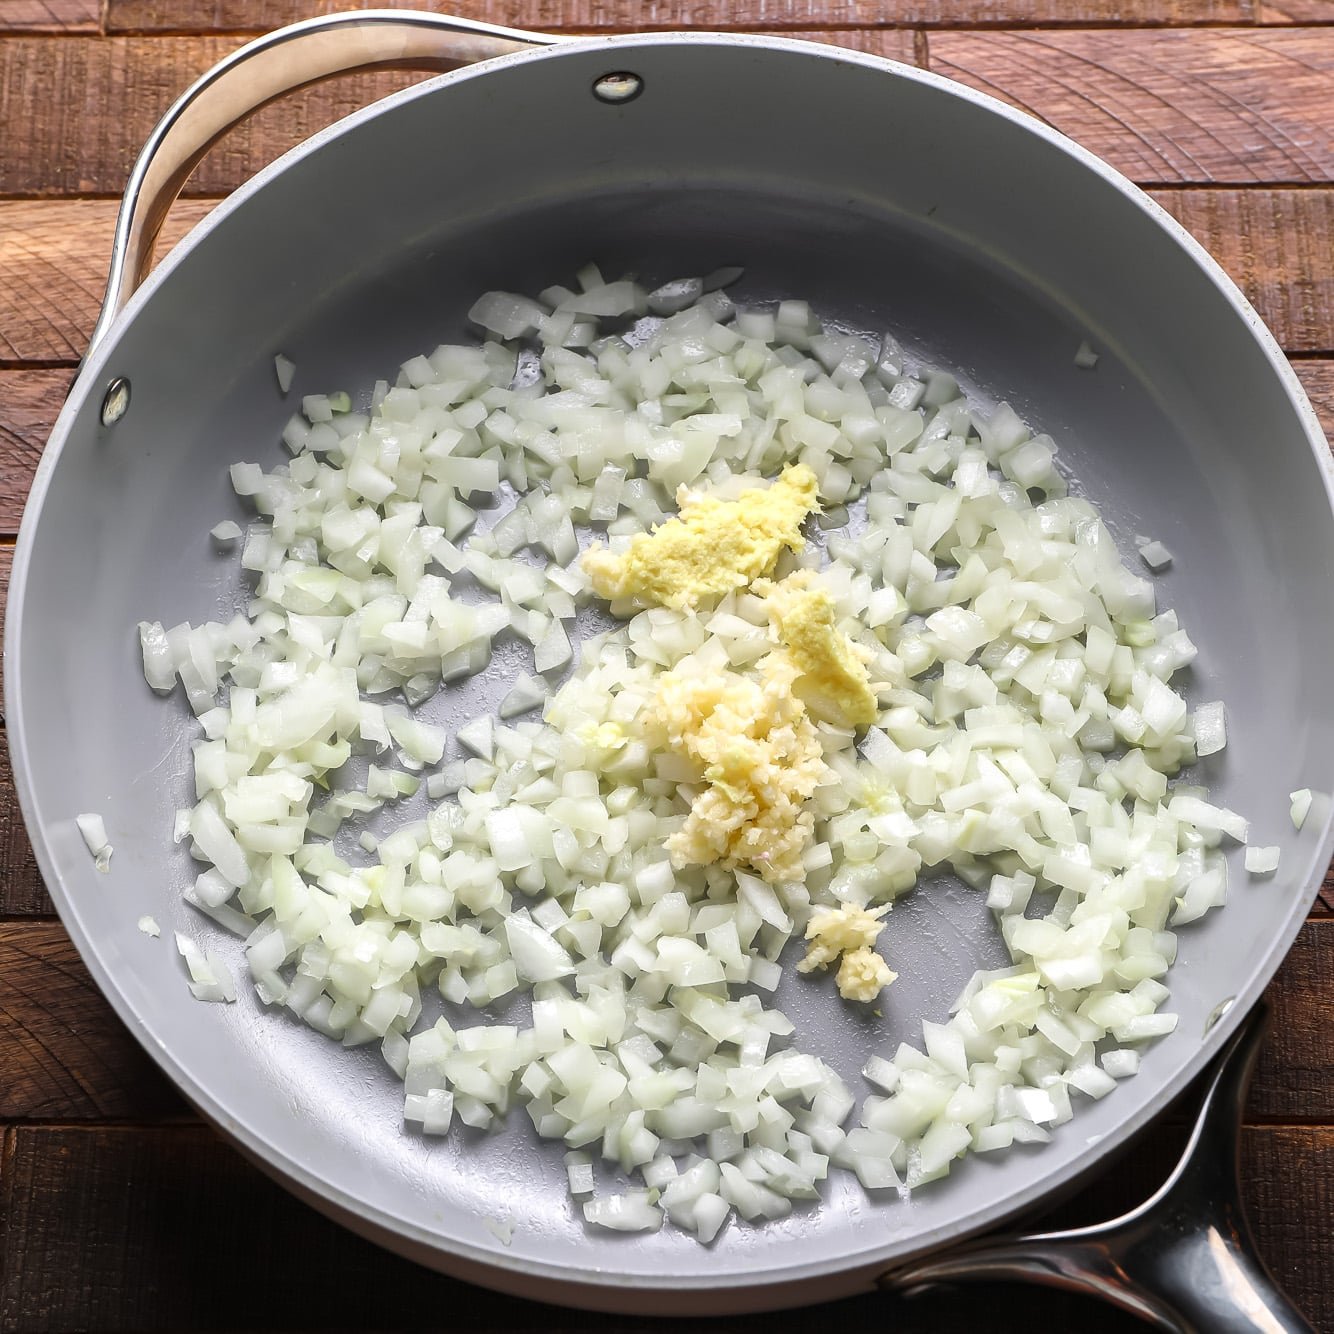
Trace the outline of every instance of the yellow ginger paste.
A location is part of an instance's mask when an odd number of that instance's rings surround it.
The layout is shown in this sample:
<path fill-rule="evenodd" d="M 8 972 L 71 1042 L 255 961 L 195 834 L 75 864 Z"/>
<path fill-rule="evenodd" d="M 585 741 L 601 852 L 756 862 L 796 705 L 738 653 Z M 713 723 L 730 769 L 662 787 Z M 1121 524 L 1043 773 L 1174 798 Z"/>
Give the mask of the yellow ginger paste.
<path fill-rule="evenodd" d="M 772 627 L 799 672 L 794 688 L 816 716 L 841 726 L 856 727 L 872 723 L 877 715 L 877 701 L 870 683 L 866 665 L 871 654 L 838 630 L 832 600 L 812 570 L 801 570 L 778 583 L 757 591 L 764 591 Z"/>
<path fill-rule="evenodd" d="M 843 955 L 837 976 L 839 991 L 846 999 L 868 1002 L 875 999 L 883 988 L 895 980 L 896 976 L 872 947 L 885 925 L 880 919 L 889 911 L 889 905 L 870 910 L 846 903 L 836 908 L 819 908 L 814 911 L 806 927 L 805 938 L 809 942 L 806 957 L 797 965 L 800 972 L 824 968 Z"/>
<path fill-rule="evenodd" d="M 791 691 L 796 668 L 781 655 L 772 655 L 759 663 L 761 681 L 728 670 L 702 678 L 671 672 L 664 674 L 643 716 L 644 725 L 661 745 L 700 764 L 704 786 L 695 798 L 685 823 L 666 844 L 676 865 L 721 863 L 726 869 L 750 868 L 771 884 L 803 878 L 802 854 L 813 830 L 813 815 L 802 806 L 828 774 L 818 737 L 801 701 Z"/>
<path fill-rule="evenodd" d="M 623 553 L 596 546 L 585 553 L 582 563 L 598 595 L 609 600 L 636 598 L 680 610 L 692 607 L 702 598 L 725 594 L 771 572 L 784 546 L 798 552 L 805 545 L 800 524 L 818 506 L 816 476 L 806 464 L 789 467 L 770 485 L 746 489 L 733 502 L 679 490 L 680 513 L 650 533 L 636 535 Z"/>

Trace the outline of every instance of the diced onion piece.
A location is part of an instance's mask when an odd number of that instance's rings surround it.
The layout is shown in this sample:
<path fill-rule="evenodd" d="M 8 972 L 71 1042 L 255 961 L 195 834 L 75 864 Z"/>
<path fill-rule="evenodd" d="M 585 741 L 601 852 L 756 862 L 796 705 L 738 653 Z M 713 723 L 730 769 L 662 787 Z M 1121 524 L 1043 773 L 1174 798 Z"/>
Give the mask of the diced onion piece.
<path fill-rule="evenodd" d="M 1139 555 L 1147 567 L 1156 573 L 1168 567 L 1173 562 L 1173 556 L 1167 547 L 1160 542 L 1152 540 L 1147 540 L 1138 544 Z"/>
<path fill-rule="evenodd" d="M 1278 869 L 1280 858 L 1280 849 L 1276 846 L 1247 846 L 1244 859 L 1245 869 L 1252 875 L 1270 875 Z"/>
<path fill-rule="evenodd" d="M 95 813 L 76 815 L 76 824 L 86 846 L 94 861 L 97 871 L 104 873 L 108 872 L 113 849 L 108 841 L 106 828 L 102 815 Z"/>
<path fill-rule="evenodd" d="M 584 1203 L 583 1212 L 586 1221 L 595 1226 L 610 1230 L 626 1232 L 657 1231 L 663 1223 L 663 1212 L 654 1204 L 649 1191 L 631 1191 L 625 1193 L 594 1198 Z"/>
<path fill-rule="evenodd" d="M 219 546 L 230 546 L 242 536 L 242 530 L 238 524 L 230 520 L 224 520 L 213 527 L 210 531 L 210 535 Z"/>
<path fill-rule="evenodd" d="M 1308 788 L 1302 788 L 1289 794 L 1290 804 L 1290 815 L 1294 828 L 1300 831 L 1311 808 L 1314 793 Z"/>
<path fill-rule="evenodd" d="M 1220 700 L 1199 705 L 1191 716 L 1197 756 L 1202 757 L 1220 752 L 1226 745 L 1226 713 L 1224 705 Z"/>

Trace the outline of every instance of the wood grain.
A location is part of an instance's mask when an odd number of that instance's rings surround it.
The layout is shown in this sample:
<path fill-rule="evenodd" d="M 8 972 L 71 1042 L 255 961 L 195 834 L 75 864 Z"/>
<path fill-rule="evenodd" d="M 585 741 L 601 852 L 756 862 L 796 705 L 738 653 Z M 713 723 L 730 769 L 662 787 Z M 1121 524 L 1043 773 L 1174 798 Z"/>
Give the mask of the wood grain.
<path fill-rule="evenodd" d="M 0 124 L 27 126 L 27 132 L 11 140 L 0 163 L 0 193 L 14 197 L 120 193 L 133 161 L 160 114 L 200 74 L 242 43 L 235 37 L 169 38 L 72 38 L 12 38 L 0 41 Z M 224 193 L 272 158 L 336 119 L 414 80 L 411 73 L 391 71 L 349 77 L 300 93 L 262 111 L 220 143 L 200 166 L 189 187 L 196 193 Z M 54 100 L 52 88 L 68 91 Z"/>
<path fill-rule="evenodd" d="M 720 29 L 749 28 L 790 29 L 871 25 L 953 25 L 978 26 L 1076 23 L 1139 24 L 1192 24 L 1246 21 L 1251 0 L 1082 0 L 1075 6 L 1068 0 L 729 0 L 503 0 L 430 0 L 392 0 L 391 7 L 428 8 L 502 25 L 550 31 L 650 30 L 689 27 Z M 353 8 L 382 7 L 378 0 L 215 0 L 197 4 L 187 0 L 108 0 L 107 30 L 113 32 L 261 31 L 322 13 Z"/>
<path fill-rule="evenodd" d="M 1319 418 L 1326 435 L 1334 447 L 1334 360 L 1313 360 L 1296 362 L 1294 368 Z"/>
<path fill-rule="evenodd" d="M 1329 999 L 1334 993 L 1334 920 L 1307 921 L 1266 993 L 1272 1011 L 1271 1024 L 1252 1085 L 1247 1119 L 1281 1122 L 1334 1121 L 1334 1026 L 1329 1021 Z"/>
<path fill-rule="evenodd" d="M 0 733 L 0 916 L 52 916 L 54 910 L 38 871 L 18 804 L 8 748 L 4 735 Z M 0 548 L 4 553 L 3 572 L 7 582 L 10 548 Z M 5 1079 L 9 1072 L 0 1064 Z"/>
<path fill-rule="evenodd" d="M 1322 352 L 1334 350 L 1334 189 L 1295 190 L 1285 189 L 1211 190 L 1161 190 L 1153 196 L 1207 248 L 1241 287 L 1289 352 Z M 1330 106 L 1334 108 L 1334 76 L 1330 77 Z"/>
<path fill-rule="evenodd" d="M 22 39 L 0 39 L 0 124 L 25 125 L 27 132 L 10 140 L 0 161 L 0 194 L 21 198 L 120 193 L 135 157 L 161 113 L 197 76 L 242 43 L 240 37 L 201 37 Z M 204 195 L 228 192 L 268 162 L 336 120 L 423 77 L 403 70 L 351 75 L 297 93 L 264 110 L 219 142 L 187 184 L 187 193 Z M 813 30 L 802 35 L 814 40 L 840 43 L 910 62 L 913 57 L 913 34 L 902 30 L 862 29 L 849 31 Z M 76 94 L 52 100 L 51 88 L 77 90 Z"/>
<path fill-rule="evenodd" d="M 34 369 L 22 371 L 0 371 L 0 537 L 17 533 L 24 503 L 36 466 L 73 376 L 72 371 L 64 369 Z"/>
<path fill-rule="evenodd" d="M 52 202 L 0 201 L 0 363 L 77 363 L 85 349 L 101 304 L 117 208 L 115 201 L 68 201 Z M 162 232 L 159 255 L 181 239 L 214 205 L 213 201 L 183 201 L 174 207 Z"/>
<path fill-rule="evenodd" d="M 1325 24 L 1334 23 L 1334 7 L 1329 0 L 1259 0 L 1257 20 L 1264 24 Z"/>
<path fill-rule="evenodd" d="M 1242 287 L 1287 351 L 1303 353 L 1334 352 L 1334 259 L 1327 241 L 1334 232 L 1334 188 L 1311 189 L 1158 191 L 1154 197 L 1186 224 Z M 0 201 L 0 363 L 77 363 L 99 309 L 116 209 L 113 201 L 43 201 Z M 184 200 L 169 215 L 160 253 L 179 240 L 213 207 L 213 200 Z"/>
<path fill-rule="evenodd" d="M 389 1256 L 322 1219 L 281 1191 L 202 1127 L 12 1128 L 0 1196 L 0 1330 L 158 1330 L 175 1328 L 331 1330 L 377 1328 L 438 1329 L 447 1310 L 449 1328 L 510 1334 L 646 1333 L 663 1327 L 652 1320 L 565 1312 L 470 1287 Z M 1267 1258 L 1320 1329 L 1334 1314 L 1321 1290 L 1322 1206 L 1334 1184 L 1334 1132 L 1327 1128 L 1263 1128 L 1244 1137 L 1250 1211 Z M 818 1320 L 864 1330 L 886 1326 L 906 1334 L 985 1328 L 999 1333 L 1036 1327 L 1104 1334 L 1135 1334 L 1144 1327 L 1125 1316 L 1057 1292 L 990 1284 L 906 1301 L 873 1295 L 821 1309 Z M 1170 1163 L 1177 1141 L 1164 1134 L 1124 1161 L 1115 1193 L 1129 1184 L 1150 1190 Z M 691 1320 L 690 1329 L 705 1334 L 757 1334 L 809 1328 L 807 1315 Z"/>
<path fill-rule="evenodd" d="M 1140 183 L 1190 182 L 1207 183 L 1324 182 L 1334 175 L 1334 30 L 1319 28 L 1119 31 L 943 32 L 928 36 L 929 64 L 933 70 L 1000 97 L 1060 129 Z"/>
<path fill-rule="evenodd" d="M 4 0 L 0 5 L 0 29 L 30 33 L 98 32 L 101 16 L 101 0 Z"/>
<path fill-rule="evenodd" d="M 186 1105 L 151 1060 L 120 1023 L 86 971 L 63 928 L 56 922 L 0 923 L 0 1066 L 6 1073 L 0 1085 L 0 1121 L 143 1118 L 188 1115 Z"/>
<path fill-rule="evenodd" d="M 141 1121 L 180 1115 L 185 1109 L 94 986 L 62 926 L 54 921 L 0 923 L 0 1069 L 6 1072 L 0 1088 L 0 1120 L 93 1121 L 110 1117 Z M 1273 1021 L 1252 1090 L 1248 1118 L 1268 1122 L 1334 1121 L 1334 1028 L 1327 1021 L 1327 997 L 1334 992 L 1334 920 L 1308 921 L 1266 994 L 1273 1008 Z"/>

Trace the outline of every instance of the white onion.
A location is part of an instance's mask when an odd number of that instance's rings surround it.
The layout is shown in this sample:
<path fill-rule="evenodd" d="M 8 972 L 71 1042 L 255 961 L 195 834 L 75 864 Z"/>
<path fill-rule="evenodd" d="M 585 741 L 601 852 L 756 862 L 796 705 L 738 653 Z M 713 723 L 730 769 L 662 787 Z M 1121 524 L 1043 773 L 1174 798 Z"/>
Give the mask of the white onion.
<path fill-rule="evenodd" d="M 1278 869 L 1280 858 L 1280 849 L 1276 846 L 1261 847 L 1251 846 L 1246 849 L 1244 861 L 1246 870 L 1253 875 L 1269 875 Z"/>
<path fill-rule="evenodd" d="M 104 819 L 100 814 L 94 813 L 76 815 L 76 826 L 98 871 L 104 873 L 108 872 L 113 849 L 108 840 Z"/>
<path fill-rule="evenodd" d="M 1308 788 L 1302 788 L 1289 794 L 1290 804 L 1290 815 L 1294 828 L 1300 831 L 1312 806 L 1313 798 L 1313 791 Z"/>
<path fill-rule="evenodd" d="M 200 627 L 139 625 L 146 680 L 161 693 L 181 682 L 203 734 L 192 750 L 197 803 L 176 828 L 206 868 L 186 899 L 241 936 L 258 997 L 350 1046 L 374 1041 L 404 1087 L 404 1119 L 428 1135 L 494 1124 L 518 1099 L 540 1136 L 564 1141 L 569 1189 L 595 1227 L 655 1231 L 665 1218 L 709 1243 L 733 1215 L 757 1225 L 817 1196 L 832 1160 L 874 1191 L 915 1189 L 946 1174 L 962 1154 L 1038 1142 L 1139 1065 L 1135 1045 L 1172 1031 L 1176 1017 L 1162 1012 L 1177 927 L 1225 901 L 1222 835 L 1245 841 L 1246 821 L 1168 777 L 1227 741 L 1221 703 L 1191 709 L 1170 681 L 1197 651 L 1149 582 L 1127 568 L 1091 503 L 1068 495 L 1051 438 L 1035 434 L 1007 404 L 982 414 L 945 371 L 910 366 L 896 341 L 825 329 L 804 301 L 740 312 L 722 291 L 735 269 L 644 290 L 588 266 L 571 287 L 481 297 L 469 318 L 501 339 L 414 356 L 354 414 L 350 394 L 308 395 L 282 434 L 292 458 L 271 472 L 236 463 L 231 484 L 257 511 L 238 559 L 255 583 L 245 615 Z M 797 460 L 818 472 L 829 555 L 820 576 L 886 692 L 877 722 L 861 734 L 820 726 L 829 779 L 808 802 L 816 824 L 800 883 L 774 885 L 751 873 L 673 866 L 664 851 L 700 775 L 678 756 L 654 752 L 637 721 L 665 669 L 749 672 L 772 646 L 765 603 L 745 590 L 689 613 L 615 606 L 632 618 L 574 652 L 568 625 L 592 599 L 576 557 L 589 525 L 621 542 L 669 517 L 682 482 L 727 498 Z M 765 1003 L 814 907 L 886 905 L 939 865 L 985 895 L 1014 963 L 971 978 L 948 1016 L 924 1017 L 921 1044 L 869 1056 L 859 1125 L 846 1125 L 858 1098 L 818 1057 L 792 1048 L 793 1024 Z M 499 707 L 447 731 L 417 715 L 441 686 L 482 672 L 500 643 L 522 660 Z M 431 991 L 473 1011 L 530 991 L 532 1024 L 420 1022 Z M 227 965 L 178 935 L 197 996 L 234 999 Z M 344 825 L 395 803 L 399 824 L 353 831 L 369 861 L 347 861 L 330 842 Z M 602 1190 L 597 1158 L 645 1188 Z M 1247 869 L 1267 874 L 1271 849 L 1247 849 Z M 1043 918 L 1026 916 L 1035 893 L 1056 899 Z M 370 758 L 365 781 L 343 778 L 345 764 Z M 1166 550 L 1143 541 L 1141 557 L 1157 569 Z M 1305 819 L 1310 792 L 1293 794 L 1293 822 Z M 823 563 L 813 547 L 779 570 Z M 502 479 L 518 498 L 496 510 Z M 433 808 L 411 807 L 423 780 Z M 444 762 L 451 733 L 464 755 Z"/>

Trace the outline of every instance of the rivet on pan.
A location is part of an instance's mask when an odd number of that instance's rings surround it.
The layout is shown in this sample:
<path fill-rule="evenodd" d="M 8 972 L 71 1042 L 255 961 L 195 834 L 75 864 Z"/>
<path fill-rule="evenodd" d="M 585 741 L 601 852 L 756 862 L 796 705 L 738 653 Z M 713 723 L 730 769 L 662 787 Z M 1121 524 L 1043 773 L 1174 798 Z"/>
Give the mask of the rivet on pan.
<path fill-rule="evenodd" d="M 1207 1018 L 1204 1027 L 1204 1034 L 1207 1035 L 1212 1029 L 1230 1010 L 1235 1002 L 1235 997 L 1229 997 L 1222 1001 L 1215 1007 Z"/>
<path fill-rule="evenodd" d="M 101 412 L 101 420 L 104 426 L 110 427 L 119 421 L 125 414 L 129 406 L 131 395 L 131 383 L 126 377 L 117 377 L 109 384 L 102 403 Z"/>
<path fill-rule="evenodd" d="M 602 76 L 595 81 L 592 88 L 593 94 L 598 100 L 608 104 L 625 104 L 635 99 L 643 91 L 644 81 L 640 76 L 629 72 L 612 72 Z"/>

